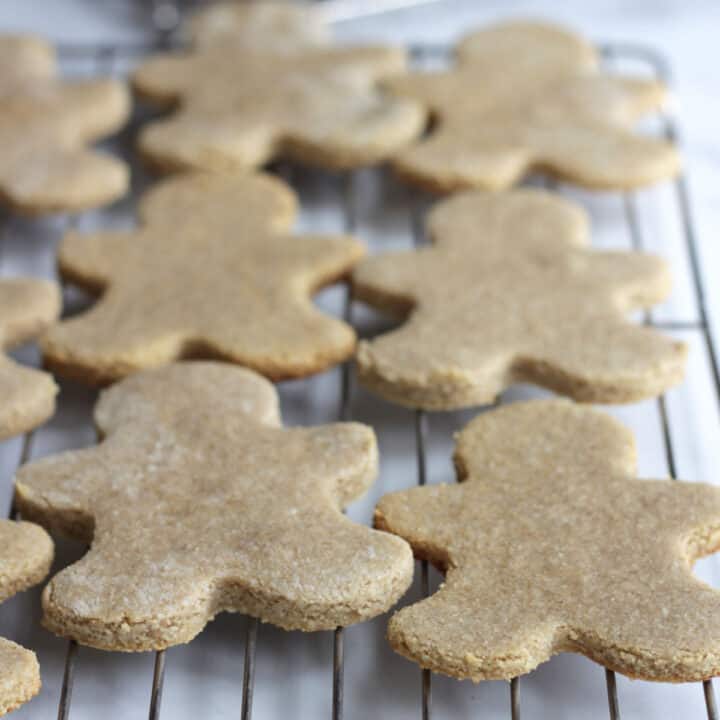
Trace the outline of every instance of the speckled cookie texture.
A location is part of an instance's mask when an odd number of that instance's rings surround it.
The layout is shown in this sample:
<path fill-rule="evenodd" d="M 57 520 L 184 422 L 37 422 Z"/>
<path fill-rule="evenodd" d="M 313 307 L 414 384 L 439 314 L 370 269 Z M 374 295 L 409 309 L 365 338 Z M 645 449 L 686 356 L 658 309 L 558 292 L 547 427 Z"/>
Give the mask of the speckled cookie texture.
<path fill-rule="evenodd" d="M 133 83 L 138 94 L 153 102 L 177 107 L 171 118 L 149 124 L 139 136 L 140 153 L 158 170 L 255 168 L 281 156 L 336 170 L 376 164 L 406 146 L 422 132 L 426 122 L 426 112 L 417 101 L 390 97 L 379 89 L 377 81 L 406 71 L 406 55 L 401 49 L 377 46 L 340 47 L 321 41 L 317 15 L 309 15 L 304 30 L 302 18 L 312 10 L 273 3 L 250 3 L 243 6 L 221 5 L 200 15 L 191 27 L 194 48 L 186 54 L 163 54 L 144 63 L 134 74 Z"/>
<path fill-rule="evenodd" d="M 308 428 L 282 428 L 274 386 L 249 370 L 219 363 L 191 362 L 133 375 L 103 392 L 94 416 L 104 440 L 98 447 L 61 454 L 24 466 L 17 475 L 16 501 L 23 516 L 91 544 L 88 555 L 53 578 L 44 592 L 44 624 L 54 632 L 98 648 L 127 651 L 157 649 L 191 640 L 217 612 L 240 611 L 287 629 L 320 630 L 362 621 L 386 611 L 408 587 L 413 572 L 412 552 L 403 540 L 350 521 L 340 510 L 369 487 L 377 473 L 377 450 L 373 430 L 361 424 L 345 423 Z"/>
<path fill-rule="evenodd" d="M 0 141 L 3 149 L 0 155 L 0 199 L 17 211 L 33 214 L 60 211 L 79 211 L 105 204 L 122 196 L 129 185 L 126 165 L 115 157 L 88 149 L 88 145 L 117 131 L 124 125 L 129 113 L 129 95 L 123 83 L 108 79 L 70 81 L 59 78 L 53 48 L 37 37 L 0 35 Z"/>
<path fill-rule="evenodd" d="M 44 530 L 30 523 L 0 520 L 0 602 L 42 581 L 49 571 L 53 556 L 53 544 Z M 39 692 L 41 682 L 38 662 L 34 653 L 8 640 L 0 638 L 0 716 L 10 712 L 29 700 Z"/>
<path fill-rule="evenodd" d="M 632 433 L 605 413 L 560 400 L 514 404 L 477 417 L 458 436 L 454 459 L 461 484 L 426 486 L 384 496 L 376 509 L 376 526 L 396 533 L 410 542 L 418 557 L 426 558 L 446 573 L 444 583 L 430 598 L 400 610 L 390 621 L 388 636 L 394 649 L 433 671 L 472 680 L 507 679 L 530 671 L 557 652 L 577 652 L 630 677 L 661 681 L 695 681 L 720 674 L 720 593 L 692 575 L 693 561 L 720 548 L 720 489 L 705 484 L 635 478 L 635 449 Z"/>
<path fill-rule="evenodd" d="M 400 154 L 395 165 L 403 177 L 437 193 L 473 188 L 494 190 L 507 189 L 533 169 L 594 189 L 631 189 L 675 176 L 680 165 L 676 150 L 670 143 L 633 132 L 632 127 L 642 115 L 661 107 L 667 91 L 658 81 L 612 74 L 598 70 L 598 53 L 587 41 L 561 28 L 536 22 L 507 22 L 469 35 L 458 45 L 456 65 L 446 72 L 420 73 L 394 79 L 387 83 L 398 97 L 420 101 L 430 110 L 435 122 L 428 137 Z"/>
<path fill-rule="evenodd" d="M 0 280 L 0 399 L 0 440 L 18 434 L 26 432 L 40 425 L 53 414 L 57 388 L 50 374 L 19 365 L 2 352 L 36 337 L 58 318 L 61 303 L 59 288 L 53 283 L 40 279 L 19 278 Z"/>
<path fill-rule="evenodd" d="M 66 280 L 103 295 L 90 311 L 54 326 L 44 337 L 42 344 L 46 364 L 57 372 L 91 384 L 105 384 L 140 369 L 159 366 L 180 358 L 201 357 L 226 360 L 247 366 L 275 380 L 304 376 L 323 370 L 350 357 L 356 348 L 353 328 L 315 308 L 311 299 L 313 292 L 344 277 L 365 252 L 361 243 L 344 236 L 294 236 L 290 229 L 296 215 L 296 197 L 284 183 L 268 176 L 240 174 L 196 174 L 171 178 L 153 188 L 140 204 L 140 229 L 131 233 L 69 234 L 59 250 L 59 271 Z"/>
<path fill-rule="evenodd" d="M 357 358 L 360 379 L 371 389 L 395 403 L 433 410 L 453 409 L 492 402 L 506 387 L 517 382 L 532 382 L 581 401 L 608 403 L 632 402 L 658 394 L 683 379 L 686 345 L 626 320 L 625 314 L 663 300 L 670 290 L 668 267 L 658 257 L 632 252 L 602 252 L 589 249 L 587 219 L 582 209 L 551 193 L 528 189 L 489 194 L 477 191 L 459 194 L 434 207 L 427 222 L 432 244 L 415 251 L 380 254 L 363 261 L 353 274 L 355 297 L 406 319 L 401 327 L 360 345 Z"/>

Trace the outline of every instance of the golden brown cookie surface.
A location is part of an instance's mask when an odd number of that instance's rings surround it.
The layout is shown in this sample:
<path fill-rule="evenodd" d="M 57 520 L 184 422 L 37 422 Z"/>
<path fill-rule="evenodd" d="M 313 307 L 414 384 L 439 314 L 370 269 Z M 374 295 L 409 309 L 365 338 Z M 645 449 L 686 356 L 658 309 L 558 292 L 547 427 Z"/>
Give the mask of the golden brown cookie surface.
<path fill-rule="evenodd" d="M 1 35 L 0 40 L 0 139 L 3 149 L 0 159 L 0 198 L 15 209 L 32 214 L 59 211 L 80 211 L 115 200 L 125 193 L 128 183 L 128 169 L 122 161 L 87 148 L 94 142 L 117 131 L 125 122 L 129 113 L 128 93 L 122 83 L 112 80 L 67 81 L 58 78 L 53 48 L 42 40 L 32 37 Z"/>
<path fill-rule="evenodd" d="M 281 428 L 275 388 L 251 371 L 221 364 L 192 362 L 134 375 L 104 392 L 94 414 L 104 440 L 98 447 L 49 457 L 22 468 L 18 473 L 16 499 L 22 514 L 92 544 L 88 555 L 53 578 L 44 594 L 44 623 L 53 631 L 92 646 L 117 650 L 152 650 L 191 640 L 218 611 L 239 611 L 288 629 L 320 630 L 365 620 L 387 610 L 407 588 L 412 574 L 412 553 L 403 541 L 352 522 L 340 510 L 367 489 L 377 473 L 377 452 L 373 430 L 357 423 L 345 423 L 308 428 Z"/>
<path fill-rule="evenodd" d="M 42 529 L 29 523 L 0 520 L 0 602 L 42 581 L 49 571 L 53 556 L 53 546 L 51 540 Z M 36 695 L 40 689 L 40 679 L 39 666 L 35 654 L 8 640 L 0 638 L 0 716 L 10 712 Z"/>
<path fill-rule="evenodd" d="M 159 170 L 198 169 L 222 170 L 258 167 L 277 157 L 290 157 L 310 164 L 339 169 L 371 165 L 380 162 L 417 137 L 425 125 L 425 113 L 416 101 L 392 98 L 378 89 L 378 80 L 405 71 L 405 52 L 391 47 L 337 47 L 321 40 L 322 26 L 311 9 L 275 3 L 254 3 L 238 5 L 223 4 L 200 13 L 190 28 L 194 49 L 186 54 L 164 54 L 145 62 L 136 72 L 132 81 L 137 92 L 153 102 L 178 106 L 172 118 L 150 124 L 140 135 L 140 152 Z"/>
<path fill-rule="evenodd" d="M 37 336 L 58 318 L 60 310 L 60 292 L 56 285 L 46 280 L 23 279 L 0 279 L 0 399 L 0 439 L 27 432 L 41 424 L 51 416 L 54 410 L 57 387 L 49 374 L 30 368 L 21 366 L 2 352 L 10 349 Z"/>
<path fill-rule="evenodd" d="M 362 244 L 345 236 L 293 236 L 290 229 L 295 217 L 296 198 L 286 184 L 267 176 L 198 174 L 169 179 L 148 192 L 140 207 L 141 228 L 133 233 L 70 234 L 63 242 L 59 254 L 60 271 L 66 279 L 103 295 L 89 312 L 59 324 L 43 337 L 44 360 L 59 372 L 90 383 L 106 383 L 143 368 L 158 366 L 183 357 L 216 357 L 250 367 L 275 380 L 316 373 L 348 358 L 355 349 L 355 333 L 348 325 L 320 312 L 311 302 L 312 293 L 346 275 L 364 253 Z"/>
<path fill-rule="evenodd" d="M 508 22 L 469 35 L 459 44 L 456 67 L 442 73 L 418 73 L 389 80 L 387 84 L 397 96 L 423 102 L 436 120 L 430 135 L 399 155 L 395 164 L 402 176 L 433 191 L 446 192 L 470 188 L 497 190 L 510 188 L 534 168 L 594 189 L 630 189 L 675 176 L 679 166 L 678 154 L 671 144 L 632 132 L 631 127 L 642 115 L 658 109 L 665 99 L 665 88 L 656 81 L 607 74 L 598 70 L 597 51 L 583 39 L 558 27 L 535 22 Z"/>
<path fill-rule="evenodd" d="M 558 652 L 575 651 L 628 676 L 661 681 L 695 681 L 720 673 L 720 593 L 692 576 L 692 562 L 720 547 L 720 489 L 708 485 L 667 480 L 638 480 L 635 476 L 635 450 L 632 434 L 609 416 L 592 409 L 557 400 L 514 404 L 482 415 L 470 423 L 457 437 L 455 458 L 460 484 L 427 486 L 390 494 L 381 499 L 376 511 L 376 527 L 392 531 L 411 542 L 417 556 L 428 559 L 447 573 L 443 586 L 428 599 L 400 610 L 390 621 L 389 638 L 395 650 L 433 671 L 474 680 L 509 678 L 526 673 Z"/>
<path fill-rule="evenodd" d="M 664 300 L 670 289 L 669 270 L 659 258 L 638 253 L 594 251 L 588 248 L 587 218 L 580 208 L 550 193 L 534 190 L 518 190 L 500 194 L 469 192 L 442 202 L 429 214 L 428 229 L 434 244 L 411 252 L 386 253 L 364 260 L 353 275 L 355 298 L 407 318 L 402 327 L 359 345 L 358 358 L 359 377 L 369 388 L 392 401 L 412 407 L 450 409 L 492 402 L 505 387 L 517 382 L 532 382 L 585 402 L 630 402 L 658 394 L 683 378 L 686 348 L 651 329 L 626 322 L 626 313 Z"/>

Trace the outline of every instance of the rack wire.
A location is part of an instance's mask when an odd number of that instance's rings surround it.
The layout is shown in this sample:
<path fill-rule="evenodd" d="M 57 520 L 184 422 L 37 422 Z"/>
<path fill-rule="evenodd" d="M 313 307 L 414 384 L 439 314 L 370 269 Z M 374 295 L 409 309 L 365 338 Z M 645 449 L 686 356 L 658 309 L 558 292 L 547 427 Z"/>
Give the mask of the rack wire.
<path fill-rule="evenodd" d="M 691 209 L 686 178 L 681 174 L 674 182 L 675 205 L 680 219 L 698 313 L 698 321 L 678 323 L 655 322 L 648 312 L 644 318 L 646 323 L 662 329 L 692 329 L 702 334 L 709 359 L 716 401 L 720 403 L 720 376 L 716 346 L 712 336 L 703 277 L 701 272 L 695 224 Z M 169 44 L 168 35 L 159 32 L 157 39 L 151 43 L 89 46 L 68 45 L 59 48 L 60 58 L 67 60 L 92 60 L 98 74 L 114 74 L 118 61 L 133 62 Z M 255 666 L 256 651 L 260 641 L 258 620 L 249 618 L 246 630 L 240 716 L 244 720 L 251 720 L 256 677 Z M 638 45 L 606 45 L 601 47 L 602 55 L 609 60 L 628 59 L 644 63 L 653 75 L 669 85 L 671 81 L 668 65 L 662 55 L 646 47 Z M 345 650 L 343 628 L 333 630 L 332 698 L 331 717 L 335 720 L 343 720 Z M 414 415 L 417 484 L 424 485 L 427 481 L 427 450 L 430 433 L 430 416 L 419 409 Z M 70 716 L 78 645 L 71 639 L 67 645 L 57 718 L 67 720 Z M 157 720 L 160 716 L 166 665 L 165 651 L 159 651 L 155 655 L 148 711 L 149 720 Z M 627 230 L 633 246 L 639 250 L 644 246 L 643 233 L 632 192 L 622 195 Z M 355 227 L 355 174 L 349 173 L 343 177 L 343 217 L 346 231 L 352 232 Z M 352 389 L 352 366 L 347 362 L 340 373 L 340 402 L 337 415 L 340 420 L 349 420 Z M 676 476 L 676 463 L 665 398 L 658 399 L 667 464 L 672 477 Z M 423 720 L 432 718 L 432 676 L 429 670 L 421 670 L 420 697 L 420 713 Z M 605 673 L 609 716 L 611 720 L 620 719 L 620 709 L 615 672 L 606 668 Z M 411 48 L 411 55 L 417 63 L 429 58 L 449 58 L 451 51 L 447 46 L 422 45 Z M 513 720 L 520 720 L 520 678 L 514 678 L 509 684 L 509 712 Z M 711 679 L 701 684 L 708 720 L 719 720 Z M 417 203 L 410 208 L 414 243 L 419 246 L 423 241 L 421 204 Z M 678 142 L 677 121 L 668 113 L 660 115 L 662 133 L 669 141 Z M 28 461 L 32 454 L 33 434 L 29 433 L 23 438 L 19 464 Z M 430 593 L 428 562 L 421 562 L 421 590 L 424 596 Z M 343 315 L 351 322 L 353 307 L 349 286 L 345 298 Z"/>

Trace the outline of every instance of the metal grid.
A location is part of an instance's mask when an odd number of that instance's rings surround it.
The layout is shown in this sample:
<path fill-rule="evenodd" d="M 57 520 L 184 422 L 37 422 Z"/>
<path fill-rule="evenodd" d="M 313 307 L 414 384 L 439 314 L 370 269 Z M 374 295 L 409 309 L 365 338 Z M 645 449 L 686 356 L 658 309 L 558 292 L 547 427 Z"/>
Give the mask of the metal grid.
<path fill-rule="evenodd" d="M 703 336 L 709 360 L 716 400 L 720 400 L 720 375 L 717 355 L 710 329 L 705 291 L 700 266 L 694 221 L 691 212 L 686 178 L 681 174 L 674 182 L 676 210 L 679 216 L 698 312 L 697 321 L 678 323 L 655 322 L 648 312 L 643 319 L 648 325 L 667 330 L 678 329 L 698 331 Z M 119 61 L 135 61 L 154 51 L 170 44 L 170 36 L 159 31 L 155 42 L 135 45 L 64 46 L 59 49 L 60 58 L 65 60 L 92 59 L 97 74 L 113 74 Z M 600 47 L 604 58 L 611 60 L 634 60 L 645 64 L 654 76 L 670 84 L 669 68 L 661 54 L 640 45 L 609 45 Z M 246 632 L 240 718 L 251 719 L 255 678 L 255 659 L 258 640 L 258 620 L 249 618 Z M 343 713 L 344 639 L 342 627 L 333 632 L 332 701 L 332 719 L 341 720 Z M 78 645 L 72 640 L 67 644 L 63 680 L 58 705 L 58 720 L 67 720 L 70 715 Z M 423 486 L 427 480 L 427 452 L 430 416 L 419 409 L 415 414 L 415 438 L 417 482 Z M 148 713 L 150 720 L 159 719 L 165 671 L 165 651 L 158 651 L 155 657 Z M 643 249 L 643 232 L 632 193 L 625 193 L 623 199 L 626 226 L 634 248 Z M 665 453 L 671 476 L 675 477 L 676 462 L 665 397 L 657 399 L 661 419 Z M 343 176 L 343 213 L 345 229 L 350 233 L 355 227 L 354 172 Z M 349 420 L 352 383 L 350 363 L 343 366 L 340 378 L 340 404 L 338 415 L 340 420 Z M 452 51 L 448 47 L 423 45 L 410 48 L 412 57 L 418 63 L 431 59 L 447 59 Z M 421 669 L 420 713 L 423 720 L 431 719 L 431 672 Z M 609 717 L 614 720 L 621 716 L 614 671 L 605 669 Z M 414 244 L 419 245 L 424 242 L 422 227 L 422 201 L 409 206 Z M 520 678 L 514 678 L 510 683 L 509 711 L 513 720 L 520 719 Z M 718 720 L 712 681 L 707 679 L 702 685 L 708 720 Z M 663 113 L 660 117 L 662 135 L 677 143 L 678 133 L 674 117 Z M 31 458 L 33 432 L 24 436 L 18 466 Z M 421 565 L 421 588 L 424 595 L 430 592 L 428 565 L 424 561 Z M 344 304 L 344 315 L 347 322 L 352 319 L 352 298 L 348 287 Z M 79 218 L 72 218 L 69 224 L 76 224 Z"/>

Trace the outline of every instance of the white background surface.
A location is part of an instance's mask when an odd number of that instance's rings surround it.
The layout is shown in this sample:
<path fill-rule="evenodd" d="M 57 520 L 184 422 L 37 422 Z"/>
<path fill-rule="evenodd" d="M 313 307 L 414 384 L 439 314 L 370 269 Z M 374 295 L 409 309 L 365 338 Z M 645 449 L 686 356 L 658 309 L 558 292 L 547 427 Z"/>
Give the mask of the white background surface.
<path fill-rule="evenodd" d="M 717 37 L 720 9 L 712 2 L 591 2 L 558 4 L 546 2 L 474 2 L 457 0 L 338 26 L 340 37 L 392 41 L 446 41 L 476 24 L 506 16 L 531 16 L 562 20 L 597 40 L 640 41 L 663 49 L 675 70 L 676 107 L 680 117 L 705 276 L 718 335 L 720 252 L 715 234 L 720 218 L 720 151 L 715 136 L 720 119 L 720 80 L 717 74 Z M 245 620 L 235 616 L 219 617 L 193 644 L 168 651 L 163 718 L 235 718 L 239 716 Z M 262 625 L 259 638 L 255 718 L 330 717 L 332 636 L 282 632 Z M 346 718 L 419 718 L 419 670 L 389 650 L 384 640 L 384 617 L 346 633 Z M 139 3 L 80 0 L 5 0 L 0 5 L 0 30 L 35 30 L 61 41 L 95 42 L 142 39 L 147 18 Z M 692 331 L 681 334 L 692 344 L 687 381 L 667 395 L 679 476 L 720 484 L 720 439 L 717 403 L 700 334 Z M 80 648 L 71 718 L 82 719 L 144 717 L 147 713 L 153 656 L 109 654 Z M 524 718 L 606 718 L 607 710 L 603 670 L 581 657 L 560 655 L 520 682 Z M 350 509 L 351 517 L 368 523 L 375 500 L 384 493 L 416 483 L 412 413 L 381 402 L 358 389 L 354 395 L 353 418 L 373 424 L 379 437 L 382 462 L 381 476 L 369 495 Z M 697 317 L 671 186 L 665 186 L 641 193 L 638 199 L 646 247 L 670 258 L 677 282 L 674 297 L 655 314 L 661 320 L 694 321 Z M 0 633 L 39 651 L 45 685 L 40 697 L 13 716 L 19 718 L 50 718 L 56 713 L 66 643 L 39 628 L 39 592 L 32 591 L 0 608 Z M 410 246 L 409 193 L 387 178 L 363 171 L 353 179 L 359 224 L 357 232 L 375 249 Z M 68 220 L 60 218 L 37 223 L 8 218 L 2 228 L 0 274 L 53 274 L 52 250 Z M 704 718 L 702 687 L 657 685 L 619 679 L 620 707 L 624 718 Z M 434 718 L 509 717 L 508 684 L 497 682 L 478 685 L 433 678 Z M 58 415 L 36 435 L 33 456 L 91 443 L 94 437 L 88 421 L 94 395 L 80 388 L 64 386 Z M 282 387 L 283 409 L 287 422 L 314 424 L 336 419 L 339 373 L 334 371 L 318 378 Z M 296 173 L 292 180 L 301 185 L 304 211 L 299 228 L 341 230 L 339 182 L 316 174 Z M 612 410 L 637 432 L 641 475 L 662 476 L 667 474 L 657 402 Z M 630 245 L 620 197 L 564 190 L 592 213 L 595 245 L 616 248 Z M 451 433 L 473 415 L 468 412 L 436 415 L 431 418 L 430 482 L 450 480 Z M 0 508 L 9 504 L 11 478 L 21 446 L 18 440 L 0 445 Z M 132 203 L 122 202 L 108 212 L 82 217 L 81 227 L 131 223 Z M 720 587 L 720 567 L 713 557 L 698 564 L 698 575 Z M 339 292 L 330 290 L 320 299 L 329 309 L 339 309 Z M 365 330 L 379 327 L 370 314 L 359 310 L 356 314 Z M 58 566 L 68 562 L 80 549 L 62 545 Z M 523 389 L 510 393 L 510 400 L 529 393 Z M 403 602 L 419 597 L 415 587 Z M 32 349 L 21 356 L 33 360 Z"/>

